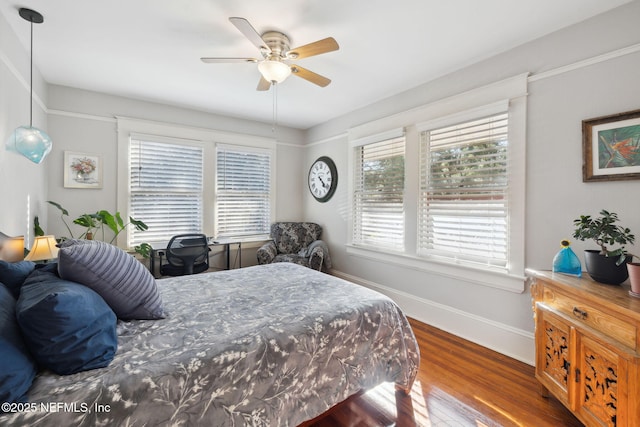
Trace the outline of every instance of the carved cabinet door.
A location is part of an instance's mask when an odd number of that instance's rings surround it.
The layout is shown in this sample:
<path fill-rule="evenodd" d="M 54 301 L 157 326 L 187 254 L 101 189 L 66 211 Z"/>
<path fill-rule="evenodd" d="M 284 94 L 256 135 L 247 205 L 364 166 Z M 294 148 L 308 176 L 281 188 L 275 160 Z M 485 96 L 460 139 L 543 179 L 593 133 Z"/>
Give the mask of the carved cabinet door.
<path fill-rule="evenodd" d="M 600 341 L 594 337 L 578 333 L 576 338 L 577 342 L 576 379 L 577 386 L 576 401 L 576 412 L 585 420 L 591 420 L 587 425 L 619 426 L 635 425 L 636 420 L 627 420 L 627 397 L 628 393 L 626 389 L 629 363 L 625 355 L 611 350 L 604 341 Z"/>
<path fill-rule="evenodd" d="M 570 323 L 549 309 L 543 304 L 538 303 L 536 310 L 536 376 L 543 386 L 553 394 L 568 407 L 571 407 L 569 398 L 572 381 L 571 364 L 573 350 L 571 345 L 573 333 Z"/>

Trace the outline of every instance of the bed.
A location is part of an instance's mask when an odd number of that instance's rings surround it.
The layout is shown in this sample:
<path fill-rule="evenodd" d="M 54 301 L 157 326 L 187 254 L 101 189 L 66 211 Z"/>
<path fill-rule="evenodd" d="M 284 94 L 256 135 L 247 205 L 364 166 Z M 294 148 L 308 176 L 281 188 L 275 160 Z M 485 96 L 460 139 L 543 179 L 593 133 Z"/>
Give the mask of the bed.
<path fill-rule="evenodd" d="M 157 285 L 163 300 L 166 318 L 158 320 L 117 321 L 118 350 L 108 367 L 62 376 L 48 372 L 39 374 L 29 392 L 29 411 L 0 415 L 0 424 L 40 426 L 146 426 L 294 426 L 318 416 L 355 393 L 371 388 L 383 382 L 394 382 L 398 388 L 409 391 L 416 374 L 419 362 L 419 350 L 411 328 L 405 316 L 392 300 L 376 292 L 332 276 L 290 263 L 277 263 L 232 270 L 157 280 Z"/>

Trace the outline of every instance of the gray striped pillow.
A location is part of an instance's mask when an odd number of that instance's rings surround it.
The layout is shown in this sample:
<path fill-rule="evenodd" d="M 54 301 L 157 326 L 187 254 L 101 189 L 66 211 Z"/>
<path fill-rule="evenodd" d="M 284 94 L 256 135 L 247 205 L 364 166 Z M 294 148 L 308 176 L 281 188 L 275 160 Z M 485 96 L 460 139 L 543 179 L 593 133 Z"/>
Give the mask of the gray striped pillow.
<path fill-rule="evenodd" d="M 103 298 L 119 318 L 124 320 L 139 319 L 158 319 L 164 317 L 163 303 L 154 278 L 148 270 L 137 260 L 132 256 L 116 246 L 101 241 L 69 239 L 59 244 L 58 265 L 58 273 L 61 278 L 82 284 L 94 290 Z"/>

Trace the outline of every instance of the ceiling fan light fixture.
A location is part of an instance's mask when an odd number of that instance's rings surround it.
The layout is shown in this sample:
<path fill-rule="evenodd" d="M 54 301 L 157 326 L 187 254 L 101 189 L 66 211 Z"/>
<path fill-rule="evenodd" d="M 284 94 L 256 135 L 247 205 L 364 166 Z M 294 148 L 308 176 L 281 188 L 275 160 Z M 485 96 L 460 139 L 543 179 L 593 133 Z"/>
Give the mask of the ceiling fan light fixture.
<path fill-rule="evenodd" d="M 258 68 L 264 79 L 270 82 L 274 83 L 280 83 L 286 79 L 291 73 L 291 68 L 286 64 L 280 61 L 268 60 L 264 60 L 258 64 Z"/>

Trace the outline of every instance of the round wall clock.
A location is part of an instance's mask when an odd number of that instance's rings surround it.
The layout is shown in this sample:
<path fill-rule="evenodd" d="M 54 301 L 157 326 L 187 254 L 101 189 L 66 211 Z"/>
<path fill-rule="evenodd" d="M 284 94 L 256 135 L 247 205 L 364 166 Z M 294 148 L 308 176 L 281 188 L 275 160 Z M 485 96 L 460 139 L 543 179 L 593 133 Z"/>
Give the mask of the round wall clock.
<path fill-rule="evenodd" d="M 337 170 L 335 164 L 332 159 L 326 156 L 321 156 L 312 165 L 308 174 L 308 183 L 309 189 L 314 198 L 320 202 L 326 202 L 332 197 L 336 189 L 338 180 Z"/>

